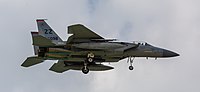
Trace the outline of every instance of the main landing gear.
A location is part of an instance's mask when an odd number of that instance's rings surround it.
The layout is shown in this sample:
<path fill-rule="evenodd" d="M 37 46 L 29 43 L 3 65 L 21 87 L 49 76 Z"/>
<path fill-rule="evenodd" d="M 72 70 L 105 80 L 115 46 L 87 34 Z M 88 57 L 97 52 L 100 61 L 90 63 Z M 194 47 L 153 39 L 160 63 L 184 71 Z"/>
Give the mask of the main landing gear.
<path fill-rule="evenodd" d="M 89 72 L 89 68 L 87 67 L 89 63 L 93 63 L 94 61 L 94 54 L 90 52 L 90 53 L 87 54 L 87 58 L 84 62 L 84 67 L 83 65 L 82 71 L 84 74 L 88 74 Z"/>
<path fill-rule="evenodd" d="M 88 63 L 84 62 L 84 67 L 83 65 L 82 71 L 84 74 L 88 74 L 89 72 L 89 67 L 88 69 L 87 64 Z"/>
<path fill-rule="evenodd" d="M 133 61 L 135 57 L 128 57 L 127 63 L 131 62 L 130 63 L 129 70 L 133 70 L 134 68 L 132 64 L 133 64 Z"/>

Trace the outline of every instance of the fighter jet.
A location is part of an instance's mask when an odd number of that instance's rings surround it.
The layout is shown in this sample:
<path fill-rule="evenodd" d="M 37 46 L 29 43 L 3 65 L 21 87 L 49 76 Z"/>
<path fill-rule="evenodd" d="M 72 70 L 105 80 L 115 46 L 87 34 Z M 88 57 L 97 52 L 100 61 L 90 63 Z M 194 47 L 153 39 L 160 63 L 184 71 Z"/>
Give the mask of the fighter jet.
<path fill-rule="evenodd" d="M 114 69 L 112 66 L 105 65 L 105 62 L 111 63 L 118 62 L 123 59 L 127 58 L 127 62 L 131 63 L 130 64 L 129 69 L 132 70 L 134 69 L 133 64 L 133 59 L 136 57 L 156 58 L 166 58 L 179 56 L 180 55 L 176 53 L 165 49 L 156 47 L 149 44 L 145 42 L 120 42 L 115 40 L 117 39 L 106 39 L 92 31 L 83 25 L 81 24 L 77 24 L 69 26 L 68 27 L 68 34 L 73 34 L 66 40 L 68 41 L 63 41 L 50 26 L 46 23 L 44 19 L 37 19 L 38 32 L 31 32 L 34 50 L 35 55 L 27 58 L 21 65 L 21 66 L 25 67 L 29 67 L 43 62 L 46 60 L 57 60 L 57 63 L 54 63 L 49 70 L 59 73 L 62 73 L 69 70 L 81 70 L 84 74 L 88 74 L 89 71 L 104 71 Z"/>

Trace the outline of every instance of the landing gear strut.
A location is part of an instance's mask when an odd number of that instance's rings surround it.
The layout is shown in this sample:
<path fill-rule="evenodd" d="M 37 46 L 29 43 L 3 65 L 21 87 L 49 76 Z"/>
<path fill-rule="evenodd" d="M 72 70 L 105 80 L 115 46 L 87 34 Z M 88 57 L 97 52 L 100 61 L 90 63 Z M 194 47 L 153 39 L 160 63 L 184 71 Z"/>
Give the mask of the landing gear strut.
<path fill-rule="evenodd" d="M 88 65 L 89 64 L 94 62 L 94 54 L 90 52 L 90 53 L 87 54 L 87 58 L 84 62 L 83 65 L 84 63 L 82 70 L 82 71 L 84 74 L 88 74 L 89 72 L 89 68 L 87 67 Z"/>
<path fill-rule="evenodd" d="M 127 63 L 131 62 L 130 63 L 129 70 L 133 70 L 134 68 L 132 64 L 133 64 L 133 61 L 135 57 L 128 57 Z"/>

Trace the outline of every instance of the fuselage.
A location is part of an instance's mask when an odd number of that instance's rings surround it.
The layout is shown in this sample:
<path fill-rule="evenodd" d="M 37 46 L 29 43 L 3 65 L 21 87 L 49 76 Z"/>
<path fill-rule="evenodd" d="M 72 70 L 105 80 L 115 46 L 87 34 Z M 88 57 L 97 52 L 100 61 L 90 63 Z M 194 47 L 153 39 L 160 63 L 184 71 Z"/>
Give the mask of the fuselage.
<path fill-rule="evenodd" d="M 56 59 L 60 59 L 65 60 L 70 62 L 77 61 L 83 62 L 84 58 L 86 57 L 87 53 L 91 52 L 94 53 L 95 57 L 97 62 L 117 62 L 122 59 L 129 57 L 147 57 L 158 58 L 171 57 L 178 56 L 178 54 L 174 52 L 160 48 L 152 46 L 152 45 L 145 43 L 137 43 L 119 42 L 90 42 L 88 43 L 81 43 L 70 45 L 71 46 L 70 49 L 66 48 L 48 48 L 46 55 L 49 58 Z"/>
<path fill-rule="evenodd" d="M 72 45 L 75 46 L 73 47 L 89 50 L 100 50 L 108 53 L 105 53 L 106 56 L 107 54 L 111 56 L 111 57 L 117 55 L 119 55 L 123 57 L 129 57 L 127 56 L 138 57 L 169 57 L 178 56 L 178 54 L 174 52 L 164 49 L 153 46 L 147 43 L 139 43 L 135 44 L 137 43 L 120 42 L 91 42 L 89 43 L 81 43 Z"/>

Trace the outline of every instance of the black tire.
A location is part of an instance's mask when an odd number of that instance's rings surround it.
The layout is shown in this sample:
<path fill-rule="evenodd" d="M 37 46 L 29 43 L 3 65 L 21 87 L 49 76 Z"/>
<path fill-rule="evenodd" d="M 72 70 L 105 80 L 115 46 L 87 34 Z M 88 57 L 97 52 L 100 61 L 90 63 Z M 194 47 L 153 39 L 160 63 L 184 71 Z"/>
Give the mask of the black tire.
<path fill-rule="evenodd" d="M 88 74 L 89 73 L 89 69 L 88 68 L 84 66 L 82 69 L 82 71 L 84 74 Z"/>
<path fill-rule="evenodd" d="M 133 70 L 135 68 L 133 66 L 129 66 L 129 70 Z"/>

